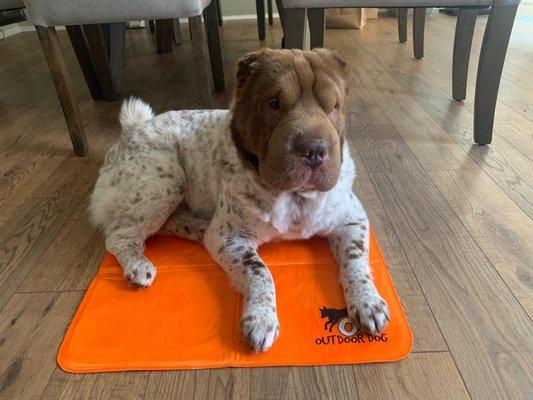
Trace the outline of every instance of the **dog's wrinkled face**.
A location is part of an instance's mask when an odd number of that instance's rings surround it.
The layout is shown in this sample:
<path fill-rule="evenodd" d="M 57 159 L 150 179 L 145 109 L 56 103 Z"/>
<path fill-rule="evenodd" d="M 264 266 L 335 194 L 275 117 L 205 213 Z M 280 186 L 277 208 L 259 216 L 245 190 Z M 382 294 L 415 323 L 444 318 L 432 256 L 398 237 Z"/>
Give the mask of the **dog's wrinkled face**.
<path fill-rule="evenodd" d="M 312 51 L 263 49 L 246 55 L 239 62 L 237 76 L 238 83 L 232 106 L 231 132 L 233 140 L 246 163 L 257 171 L 264 184 L 274 191 L 295 191 L 312 190 L 327 191 L 334 187 L 338 179 L 342 160 L 341 151 L 345 126 L 345 109 L 346 83 L 345 64 L 331 50 L 317 49 Z"/>

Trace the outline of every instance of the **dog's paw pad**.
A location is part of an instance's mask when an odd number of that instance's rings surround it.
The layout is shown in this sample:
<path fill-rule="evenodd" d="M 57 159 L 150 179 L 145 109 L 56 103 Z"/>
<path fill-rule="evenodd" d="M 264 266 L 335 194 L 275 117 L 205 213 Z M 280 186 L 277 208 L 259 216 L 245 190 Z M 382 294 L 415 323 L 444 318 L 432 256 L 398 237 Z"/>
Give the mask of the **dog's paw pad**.
<path fill-rule="evenodd" d="M 359 325 L 360 330 L 370 333 L 375 333 L 382 332 L 389 320 L 389 311 L 386 303 L 377 292 L 370 295 L 367 294 L 357 301 L 354 305 L 350 306 L 348 311 L 351 318 L 355 323 Z"/>
<path fill-rule="evenodd" d="M 252 312 L 244 314 L 241 320 L 241 330 L 245 339 L 252 347 L 255 352 L 263 352 L 269 349 L 279 334 L 279 324 L 275 312 L 269 311 L 264 311 L 260 312 Z"/>
<path fill-rule="evenodd" d="M 136 263 L 128 268 L 124 273 L 125 278 L 131 286 L 138 288 L 146 288 L 150 286 L 153 282 L 155 278 L 156 272 L 155 267 L 151 263 L 146 261 Z"/>

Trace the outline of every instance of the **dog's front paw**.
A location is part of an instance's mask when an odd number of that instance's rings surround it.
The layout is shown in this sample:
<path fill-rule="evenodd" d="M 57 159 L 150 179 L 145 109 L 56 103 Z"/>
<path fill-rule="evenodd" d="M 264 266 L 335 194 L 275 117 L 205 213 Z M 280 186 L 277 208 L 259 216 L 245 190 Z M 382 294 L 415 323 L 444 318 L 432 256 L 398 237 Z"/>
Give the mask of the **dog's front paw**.
<path fill-rule="evenodd" d="M 358 326 L 361 331 L 372 333 L 382 332 L 389 320 L 389 311 L 386 303 L 375 290 L 372 292 L 358 296 L 354 301 L 349 302 L 348 313 L 350 317 Z"/>
<path fill-rule="evenodd" d="M 241 330 L 245 339 L 252 347 L 255 352 L 263 352 L 269 349 L 277 337 L 279 332 L 279 323 L 275 311 L 260 307 L 249 307 L 243 314 L 241 321 Z"/>
<path fill-rule="evenodd" d="M 150 286 L 153 282 L 155 278 L 156 274 L 156 269 L 150 261 L 146 260 L 136 262 L 132 263 L 127 266 L 124 271 L 124 275 L 127 280 L 129 284 L 137 288 L 145 288 Z"/>

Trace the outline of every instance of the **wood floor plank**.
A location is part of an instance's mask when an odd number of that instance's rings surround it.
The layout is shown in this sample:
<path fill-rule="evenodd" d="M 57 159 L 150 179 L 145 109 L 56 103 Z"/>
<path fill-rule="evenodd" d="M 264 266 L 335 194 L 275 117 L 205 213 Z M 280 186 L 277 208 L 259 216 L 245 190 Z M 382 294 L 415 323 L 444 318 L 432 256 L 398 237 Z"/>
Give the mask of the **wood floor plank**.
<path fill-rule="evenodd" d="M 50 379 L 40 399 L 59 400 L 106 400 L 110 399 L 117 400 L 140 400 L 152 397 L 145 397 L 150 372 L 129 372 L 86 374 L 70 374 L 56 369 Z"/>
<path fill-rule="evenodd" d="M 453 212 L 447 211 L 444 206 L 431 207 L 443 201 L 430 180 L 421 173 L 414 172 L 407 178 L 400 178 L 395 174 L 375 172 L 372 179 L 393 225 L 398 232 L 402 244 L 419 280 L 436 319 L 468 388 L 480 398 L 494 396 L 507 398 L 515 387 L 522 387 L 533 378 L 531 366 L 517 371 L 510 381 L 504 381 L 508 376 L 504 375 L 496 358 L 500 353 L 520 361 L 524 357 L 519 353 L 529 351 L 533 345 L 533 325 L 527 315 Z M 508 332 L 522 332 L 514 336 Z M 527 393 L 522 393 L 523 398 L 527 398 Z M 470 362 L 474 357 L 477 363 Z"/>
<path fill-rule="evenodd" d="M 51 199 L 30 199 L 24 203 L 14 216 L 1 226 L 0 233 L 0 309 L 1 311 L 33 267 L 41 255 L 52 243 L 55 237 L 74 209 L 79 199 L 73 198 L 56 197 Z"/>
<path fill-rule="evenodd" d="M 35 265 L 18 288 L 17 292 L 76 290 L 82 290 L 86 289 L 95 275 L 105 253 L 104 240 L 100 230 L 91 225 L 86 214 L 86 208 L 80 205 L 73 213 L 58 233 L 54 241 L 44 252 Z"/>
<path fill-rule="evenodd" d="M 429 175 L 433 181 L 462 222 L 528 314 L 533 318 L 533 284 L 531 280 L 531 267 L 533 263 L 533 248 L 530 241 L 533 236 L 533 221 L 527 217 L 483 171 L 430 171 Z"/>
<path fill-rule="evenodd" d="M 0 398 L 11 399 L 34 399 L 39 398 L 56 367 L 56 354 L 66 328 L 82 296 L 83 292 L 67 292 L 63 293 L 37 293 L 15 294 L 0 315 L 0 347 L 2 354 L 0 358 Z"/>
<path fill-rule="evenodd" d="M 371 224 L 379 240 L 379 244 L 388 266 L 412 331 L 414 343 L 413 352 L 448 350 L 447 346 L 411 266 L 405 255 L 405 252 L 398 239 L 397 235 L 375 190 L 371 181 L 369 173 L 365 169 L 359 155 L 352 144 L 352 155 L 357 166 L 357 176 L 354 187 L 354 191 L 363 204 Z"/>
<path fill-rule="evenodd" d="M 431 64 L 427 62 L 404 62 L 405 55 L 401 52 L 385 51 L 380 48 L 387 44 L 371 26 L 364 37 L 365 41 L 369 41 L 376 45 L 363 45 L 362 38 L 358 38 L 356 42 L 361 42 L 357 48 L 362 52 L 370 55 L 375 58 L 377 65 L 400 85 L 408 95 L 411 106 L 417 105 L 426 111 L 489 176 L 531 217 L 533 217 L 533 174 L 530 167 L 531 161 L 503 139 L 491 146 L 473 146 L 472 131 L 472 115 L 465 103 L 452 101 L 448 93 L 432 81 L 436 79 L 442 79 L 441 69 L 432 71 L 430 80 L 423 68 Z M 367 89 L 374 91 L 380 91 L 381 80 L 376 80 L 374 86 Z M 495 121 L 499 121 L 498 112 Z"/>
<path fill-rule="evenodd" d="M 232 369 L 217 369 L 215 370 L 168 371 L 158 372 L 152 372 L 149 379 L 146 392 L 146 399 L 153 399 L 170 400 L 179 399 L 196 399 L 200 400 L 211 399 L 232 399 L 233 384 Z"/>
<path fill-rule="evenodd" d="M 177 371 L 157 373 L 152 373 L 146 394 L 146 398 L 168 399 L 241 399 L 260 400 L 325 398 L 332 399 L 357 399 L 357 392 L 354 375 L 351 366 L 332 366 L 328 367 L 310 367 L 294 368 L 288 367 L 266 368 L 247 368 L 221 369 L 198 371 Z"/>
<path fill-rule="evenodd" d="M 373 364 L 354 367 L 358 391 L 360 399 L 379 400 L 410 400 L 415 398 L 436 400 L 440 399 L 444 400 L 471 399 L 451 356 L 449 352 L 437 352 L 435 353 L 422 353 L 414 354 L 407 359 L 396 364 Z M 377 382 L 386 382 L 385 386 Z"/>

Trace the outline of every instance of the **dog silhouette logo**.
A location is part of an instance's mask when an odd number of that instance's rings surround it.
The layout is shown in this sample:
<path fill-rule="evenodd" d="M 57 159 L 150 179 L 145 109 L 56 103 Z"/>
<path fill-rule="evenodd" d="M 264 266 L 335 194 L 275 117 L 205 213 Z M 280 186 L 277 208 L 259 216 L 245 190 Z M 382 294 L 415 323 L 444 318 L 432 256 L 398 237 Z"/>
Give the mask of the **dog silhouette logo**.
<path fill-rule="evenodd" d="M 338 325 L 341 320 L 348 317 L 347 308 L 341 309 L 328 308 L 324 306 L 320 309 L 321 319 L 327 319 L 324 329 L 332 332 L 333 326 Z"/>
<path fill-rule="evenodd" d="M 387 342 L 388 339 L 385 333 L 377 334 L 371 334 L 360 331 L 347 314 L 347 308 L 339 309 L 322 306 L 320 309 L 320 318 L 325 319 L 324 330 L 333 334 L 327 334 L 327 336 L 315 337 L 315 344 L 320 345 L 337 345 L 350 343 L 353 344 L 359 344 L 375 342 Z M 337 327 L 338 332 L 334 333 L 332 332 L 334 327 Z"/>
<path fill-rule="evenodd" d="M 336 325 L 338 328 L 339 332 L 345 336 L 352 336 L 357 332 L 357 328 L 352 322 L 347 313 L 347 308 L 340 309 L 330 308 L 323 306 L 320 310 L 320 314 L 322 319 L 327 319 L 325 323 L 324 329 L 331 332 Z"/>

